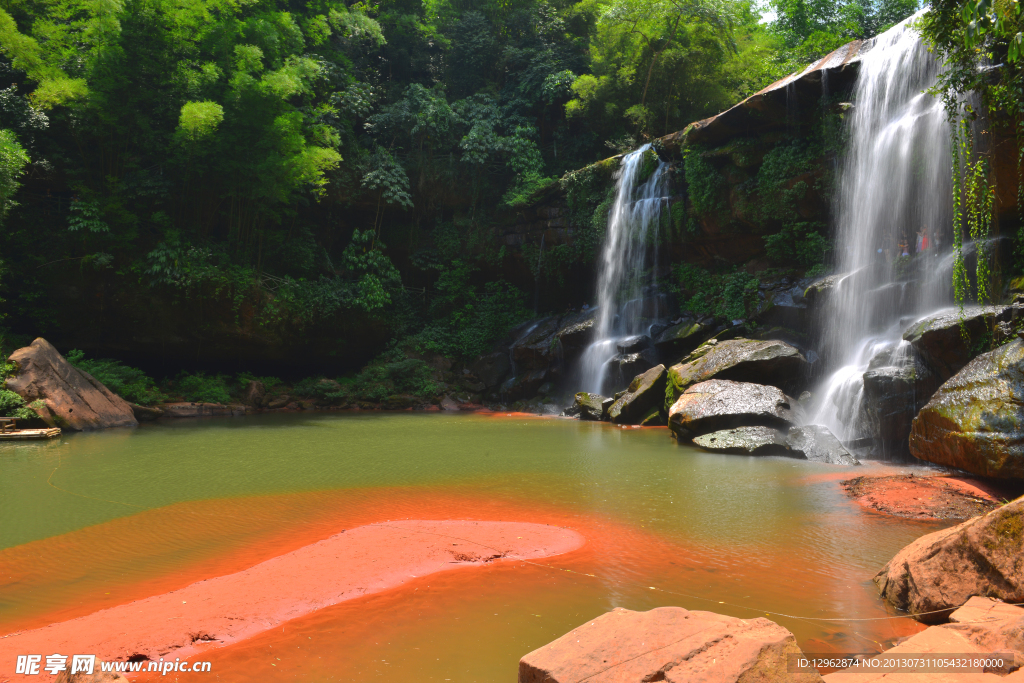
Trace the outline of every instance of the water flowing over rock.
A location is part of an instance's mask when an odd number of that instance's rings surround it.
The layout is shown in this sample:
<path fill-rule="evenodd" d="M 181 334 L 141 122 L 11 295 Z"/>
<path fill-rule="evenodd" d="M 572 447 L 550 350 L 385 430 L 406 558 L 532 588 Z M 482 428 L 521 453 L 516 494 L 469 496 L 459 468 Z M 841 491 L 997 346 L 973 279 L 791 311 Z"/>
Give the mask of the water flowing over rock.
<path fill-rule="evenodd" d="M 971 596 L 982 595 L 1013 603 L 1024 602 L 1024 498 L 1019 498 L 1005 506 L 951 528 L 923 536 L 898 552 L 874 578 L 882 597 L 896 608 L 908 612 L 923 623 L 941 623 L 951 611 L 963 605 Z"/>
<path fill-rule="evenodd" d="M 725 341 L 712 340 L 700 347 L 684 361 L 670 368 L 666 393 L 666 405 L 671 406 L 686 389 L 695 384 L 712 379 L 724 379 L 778 386 L 788 390 L 796 388 L 802 380 L 808 367 L 807 361 L 798 349 L 787 343 L 775 340 L 760 341 L 745 339 L 733 339 Z"/>
<path fill-rule="evenodd" d="M 821 425 L 812 425 L 803 427 L 795 427 L 790 430 L 786 438 L 786 443 L 793 453 L 810 461 L 841 465 L 860 465 L 858 461 L 827 428 Z"/>
<path fill-rule="evenodd" d="M 710 380 L 689 387 L 672 406 L 669 412 L 669 426 L 680 440 L 688 440 L 700 434 L 746 426 L 765 426 L 787 429 L 797 423 L 799 416 L 794 408 L 796 402 L 776 387 L 724 380 Z"/>
<path fill-rule="evenodd" d="M 937 464 L 961 469 L 983 476 L 1024 480 L 1024 341 L 1017 340 L 988 353 L 978 356 L 938 390 L 914 420 L 909 442 L 910 452 L 916 458 Z"/>
<path fill-rule="evenodd" d="M 938 380 L 920 358 L 912 346 L 905 342 L 896 346 L 883 349 L 869 362 L 868 369 L 863 375 L 864 409 L 866 428 L 885 453 L 905 453 L 913 419 L 934 393 L 939 384 Z"/>
<path fill-rule="evenodd" d="M 664 365 L 657 365 L 634 378 L 624 394 L 615 401 L 608 410 L 608 418 L 614 423 L 633 423 L 637 422 L 653 409 L 660 408 L 665 394 L 666 378 L 666 370 Z"/>
<path fill-rule="evenodd" d="M 8 360 L 16 366 L 13 375 L 6 382 L 6 387 L 19 395 L 29 404 L 40 399 L 46 406 L 37 412 L 49 425 L 75 431 L 127 426 L 134 426 L 138 424 L 130 404 L 112 392 L 90 375 L 74 367 L 45 339 L 37 338 L 29 346 L 16 350 Z"/>
<path fill-rule="evenodd" d="M 693 444 L 705 450 L 730 454 L 759 455 L 768 455 L 787 454 L 789 450 L 785 435 L 774 427 L 752 426 L 714 432 L 693 438 Z"/>
<path fill-rule="evenodd" d="M 959 310 L 955 308 L 947 309 L 919 320 L 908 328 L 903 336 L 921 355 L 927 364 L 935 370 L 943 381 L 953 376 L 981 351 L 993 344 L 1000 343 L 1011 335 L 1016 320 L 1024 316 L 1024 309 L 1013 306 L 965 306 L 962 323 L 968 335 L 966 340 L 963 335 Z"/>
<path fill-rule="evenodd" d="M 788 656 L 802 654 L 792 633 L 766 618 L 742 619 L 700 611 L 689 611 L 679 607 L 660 607 L 644 612 L 616 608 L 523 657 L 519 666 L 518 683 L 611 683 L 649 681 L 680 683 L 692 681 L 713 681 L 717 683 L 787 681 L 794 683 L 812 683 L 822 680 L 818 673 L 792 674 L 787 671 Z"/>
<path fill-rule="evenodd" d="M 609 406 L 607 397 L 586 392 L 578 392 L 574 398 L 574 405 L 578 411 L 579 419 L 584 420 L 599 421 L 607 418 L 607 409 Z"/>

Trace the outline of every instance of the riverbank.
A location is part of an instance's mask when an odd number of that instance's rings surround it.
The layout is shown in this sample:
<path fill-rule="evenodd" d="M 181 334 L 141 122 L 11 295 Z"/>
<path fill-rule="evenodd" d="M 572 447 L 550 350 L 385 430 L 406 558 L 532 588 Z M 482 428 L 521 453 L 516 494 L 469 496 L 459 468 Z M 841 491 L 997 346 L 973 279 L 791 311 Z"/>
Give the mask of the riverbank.
<path fill-rule="evenodd" d="M 885 514 L 910 519 L 933 520 L 964 520 L 984 514 L 1024 493 L 1023 487 L 1012 483 L 981 479 L 967 475 L 930 473 L 926 472 L 878 476 L 862 476 L 842 481 L 841 486 L 859 506 Z"/>

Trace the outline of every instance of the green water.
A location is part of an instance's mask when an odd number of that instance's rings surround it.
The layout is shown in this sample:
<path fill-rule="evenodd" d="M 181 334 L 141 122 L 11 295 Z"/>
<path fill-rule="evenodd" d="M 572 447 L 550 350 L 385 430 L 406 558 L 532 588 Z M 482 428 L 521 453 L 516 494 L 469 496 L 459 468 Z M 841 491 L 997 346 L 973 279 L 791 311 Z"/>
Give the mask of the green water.
<path fill-rule="evenodd" d="M 557 419 L 409 413 L 281 415 L 169 422 L 132 429 L 68 435 L 49 443 L 0 445 L 0 547 L 15 551 L 19 545 L 50 538 L 177 503 L 318 492 L 353 493 L 373 502 L 376 491 L 424 491 L 439 496 L 465 496 L 513 504 L 528 510 L 531 503 L 584 520 L 601 520 L 619 528 L 615 539 L 587 538 L 594 550 L 591 569 L 615 580 L 575 589 L 574 603 L 621 605 L 623 596 L 641 596 L 628 604 L 647 609 L 651 603 L 642 591 L 655 579 L 680 590 L 738 604 L 754 603 L 789 614 L 885 614 L 871 590 L 869 579 L 901 546 L 939 526 L 896 520 L 863 511 L 849 502 L 835 479 L 836 467 L 785 458 L 714 455 L 678 445 L 664 429 L 621 429 L 610 425 Z M 90 576 L 75 580 L 101 581 L 103 572 L 114 574 L 174 571 L 174 558 L 165 558 L 160 564 L 89 569 Z M 157 542 L 171 530 L 140 525 L 133 542 Z M 248 522 L 237 518 L 210 520 L 228 535 Z M 27 597 L 0 603 L 0 615 L 26 609 Z M 801 638 L 820 637 L 825 632 L 799 623 L 793 628 Z M 572 626 L 576 617 L 566 613 L 552 623 Z M 842 471 L 854 476 L 874 471 L 871 466 Z M 378 519 L 389 519 L 394 511 L 382 503 Z M 666 545 L 646 551 L 651 534 Z M 675 558 L 690 562 L 687 574 L 676 568 Z M 205 552 L 215 552 L 216 543 L 207 538 Z M 691 603 L 688 608 L 709 609 L 708 604 Z"/>

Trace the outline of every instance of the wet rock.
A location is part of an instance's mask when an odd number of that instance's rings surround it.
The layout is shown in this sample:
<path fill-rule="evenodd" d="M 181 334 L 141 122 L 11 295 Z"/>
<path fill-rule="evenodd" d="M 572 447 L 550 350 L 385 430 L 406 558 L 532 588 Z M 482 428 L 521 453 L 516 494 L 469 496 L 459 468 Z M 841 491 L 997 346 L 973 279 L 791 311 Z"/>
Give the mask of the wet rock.
<path fill-rule="evenodd" d="M 442 398 L 440 405 L 442 410 L 449 411 L 459 411 L 460 409 L 459 403 L 453 399 L 449 395 Z"/>
<path fill-rule="evenodd" d="M 578 392 L 574 398 L 574 406 L 581 420 L 599 421 L 607 418 L 606 404 L 607 398 L 598 394 L 583 392 Z"/>
<path fill-rule="evenodd" d="M 14 373 L 6 381 L 6 388 L 20 395 L 28 404 L 41 400 L 45 406 L 36 411 L 49 425 L 75 431 L 127 426 L 136 426 L 138 422 L 129 403 L 112 392 L 90 375 L 74 367 L 45 339 L 37 338 L 29 346 L 16 350 L 8 360 L 15 365 Z"/>
<path fill-rule="evenodd" d="M 636 424 L 647 427 L 662 426 L 667 426 L 667 417 L 661 405 L 659 405 L 651 408 Z"/>
<path fill-rule="evenodd" d="M 678 438 L 687 440 L 702 434 L 745 426 L 764 426 L 787 429 L 795 424 L 799 417 L 793 408 L 794 400 L 775 387 L 751 383 L 722 380 L 711 380 L 693 385 L 682 394 L 669 410 L 669 426 Z"/>
<path fill-rule="evenodd" d="M 860 465 L 859 461 L 853 456 L 831 432 L 828 428 L 820 425 L 791 428 L 787 435 L 786 442 L 793 454 L 801 456 L 810 461 L 841 465 Z"/>
<path fill-rule="evenodd" d="M 505 352 L 496 352 L 482 356 L 474 361 L 469 369 L 480 381 L 487 388 L 498 387 L 510 370 L 510 363 L 509 354 Z"/>
<path fill-rule="evenodd" d="M 903 339 L 910 342 L 925 361 L 943 381 L 949 379 L 978 354 L 1005 340 L 1008 335 L 1009 326 L 1020 317 L 1023 309 L 1013 306 L 976 306 L 964 308 L 963 325 L 969 336 L 964 338 L 961 329 L 959 312 L 954 307 L 915 322 L 903 333 Z"/>
<path fill-rule="evenodd" d="M 1024 602 L 1024 498 L 1019 498 L 1005 506 L 951 528 L 923 536 L 898 552 L 873 579 L 884 599 L 897 608 L 908 612 L 920 621 L 927 623 L 940 623 L 955 609 L 966 603 L 971 596 L 982 595 L 997 598 L 1006 602 Z"/>
<path fill-rule="evenodd" d="M 534 370 L 545 369 L 555 360 L 559 340 L 555 335 L 559 328 L 557 317 L 550 317 L 542 320 L 523 338 L 517 341 L 512 348 L 512 356 L 515 362 L 517 373 L 527 370 Z"/>
<path fill-rule="evenodd" d="M 559 329 L 556 334 L 559 340 L 565 358 L 570 359 L 577 357 L 593 340 L 594 328 L 598 309 L 593 308 L 586 311 L 571 314 L 562 319 Z"/>
<path fill-rule="evenodd" d="M 804 295 L 805 287 L 797 285 L 787 288 L 767 292 L 766 296 L 753 319 L 760 325 L 770 327 L 780 327 L 793 330 L 804 334 L 810 326 L 810 315 L 808 301 Z"/>
<path fill-rule="evenodd" d="M 868 370 L 863 375 L 864 398 L 863 402 L 865 423 L 871 436 L 879 441 L 886 452 L 906 452 L 907 442 L 914 417 L 934 393 L 939 384 L 938 379 L 921 360 L 913 347 L 895 350 L 884 350 L 870 361 Z"/>
<path fill-rule="evenodd" d="M 538 390 L 544 383 L 548 375 L 548 369 L 540 369 L 521 373 L 505 381 L 501 386 L 501 394 L 509 400 L 518 400 L 533 396 L 535 396 Z"/>
<path fill-rule="evenodd" d="M 1024 479 L 1024 341 L 1018 339 L 995 350 L 977 357 L 952 378 L 940 387 L 914 420 L 909 441 L 910 452 L 916 458 L 937 464 L 957 468 L 983 476 L 1010 479 Z"/>
<path fill-rule="evenodd" d="M 821 278 L 809 284 L 803 291 L 803 298 L 805 302 L 816 306 L 820 306 L 824 303 L 824 299 L 834 291 L 837 283 L 847 276 L 840 274 L 833 274 Z"/>
<path fill-rule="evenodd" d="M 628 382 L 637 375 L 657 365 L 657 354 L 651 349 L 644 349 L 643 351 L 627 354 L 622 354 L 618 355 L 612 364 L 618 374 L 615 382 L 619 387 Z"/>
<path fill-rule="evenodd" d="M 674 355 L 686 353 L 697 347 L 706 337 L 709 329 L 692 318 L 688 318 L 666 329 L 655 337 L 653 341 L 654 347 L 661 353 Z"/>
<path fill-rule="evenodd" d="M 651 338 L 645 335 L 636 335 L 621 339 L 616 342 L 616 348 L 619 353 L 625 355 L 637 353 L 651 347 Z"/>
<path fill-rule="evenodd" d="M 257 380 L 250 380 L 243 393 L 243 402 L 248 405 L 258 408 L 261 406 L 267 392 L 263 383 Z"/>
<path fill-rule="evenodd" d="M 693 438 L 693 444 L 708 451 L 732 454 L 759 455 L 787 454 L 789 450 L 785 435 L 775 428 L 760 426 L 752 426 L 718 431 Z"/>
<path fill-rule="evenodd" d="M 691 681 L 714 681 L 719 683 L 783 681 L 802 683 L 822 681 L 818 673 L 792 674 L 787 672 L 788 656 L 802 654 L 793 635 L 786 629 L 765 618 L 739 619 L 709 612 L 689 611 L 679 607 L 660 607 L 644 612 L 616 608 L 523 657 L 520 661 L 518 683 L 608 683 L 650 681 L 686 682 Z"/>
<path fill-rule="evenodd" d="M 164 411 L 158 407 L 152 406 L 143 406 L 132 403 L 131 406 L 134 416 L 139 422 L 148 421 L 154 421 L 164 416 Z"/>
<path fill-rule="evenodd" d="M 698 348 L 682 362 L 670 368 L 665 404 L 670 407 L 688 387 L 712 379 L 730 380 L 778 386 L 786 390 L 799 386 L 808 367 L 808 363 L 798 349 L 782 341 L 768 340 L 733 339 L 725 341 L 711 340 Z"/>
<path fill-rule="evenodd" d="M 245 415 L 246 409 L 245 405 L 229 404 L 221 404 L 198 402 L 176 402 L 163 404 L 159 407 L 163 410 L 163 416 L 169 418 L 185 418 Z"/>
<path fill-rule="evenodd" d="M 666 379 L 666 369 L 664 365 L 657 365 L 634 378 L 624 394 L 615 401 L 608 411 L 608 417 L 611 422 L 618 424 L 635 424 L 653 408 L 660 408 L 665 393 Z"/>
<path fill-rule="evenodd" d="M 278 409 L 287 406 L 291 399 L 290 395 L 284 394 L 286 395 L 281 395 L 271 398 L 264 403 L 264 407 L 271 409 Z"/>

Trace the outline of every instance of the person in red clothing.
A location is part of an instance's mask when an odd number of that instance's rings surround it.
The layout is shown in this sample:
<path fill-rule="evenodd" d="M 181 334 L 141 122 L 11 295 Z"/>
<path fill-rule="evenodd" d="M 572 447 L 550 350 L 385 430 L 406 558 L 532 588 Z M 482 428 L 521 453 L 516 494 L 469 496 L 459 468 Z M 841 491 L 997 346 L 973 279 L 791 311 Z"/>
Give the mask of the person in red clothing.
<path fill-rule="evenodd" d="M 930 235 L 929 230 L 927 226 L 923 226 L 921 231 L 922 237 L 920 251 L 928 251 L 930 244 Z"/>

